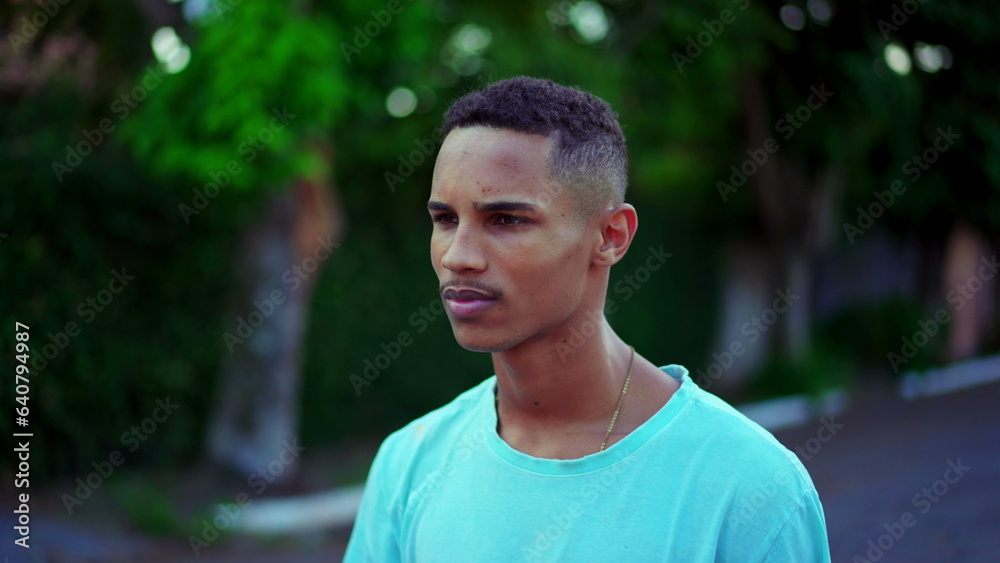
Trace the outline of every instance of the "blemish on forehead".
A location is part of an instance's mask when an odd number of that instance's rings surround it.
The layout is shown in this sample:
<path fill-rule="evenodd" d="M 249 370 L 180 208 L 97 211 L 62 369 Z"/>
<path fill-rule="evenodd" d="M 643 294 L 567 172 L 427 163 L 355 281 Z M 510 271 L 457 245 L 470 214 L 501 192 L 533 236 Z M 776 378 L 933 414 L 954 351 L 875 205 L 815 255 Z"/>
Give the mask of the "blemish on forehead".
<path fill-rule="evenodd" d="M 496 160 L 497 164 L 503 167 L 516 169 L 521 167 L 522 164 L 519 158 L 513 155 L 507 154 L 500 154 Z"/>

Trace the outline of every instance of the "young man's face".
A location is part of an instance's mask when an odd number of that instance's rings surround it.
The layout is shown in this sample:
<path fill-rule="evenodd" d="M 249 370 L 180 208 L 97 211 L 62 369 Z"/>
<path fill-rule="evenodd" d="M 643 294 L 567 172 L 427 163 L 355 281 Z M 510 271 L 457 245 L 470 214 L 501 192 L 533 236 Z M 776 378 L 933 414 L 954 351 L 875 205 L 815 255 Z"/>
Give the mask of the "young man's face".
<path fill-rule="evenodd" d="M 581 307 L 590 276 L 593 250 L 600 245 L 600 231 L 593 219 L 581 220 L 577 203 L 563 188 L 548 179 L 546 163 L 553 143 L 547 137 L 482 127 L 453 129 L 443 142 L 435 167 L 428 207 L 434 224 L 431 240 L 431 258 L 440 283 L 443 301 L 459 345 L 470 350 L 498 353 L 533 337 L 558 336 L 562 324 Z"/>

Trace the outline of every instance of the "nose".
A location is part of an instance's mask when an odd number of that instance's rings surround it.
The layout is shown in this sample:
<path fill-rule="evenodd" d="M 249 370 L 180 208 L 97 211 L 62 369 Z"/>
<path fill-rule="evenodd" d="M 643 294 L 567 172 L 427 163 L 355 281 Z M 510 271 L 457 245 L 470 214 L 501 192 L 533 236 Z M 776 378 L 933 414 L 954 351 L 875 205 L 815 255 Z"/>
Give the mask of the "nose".
<path fill-rule="evenodd" d="M 460 224 L 452 233 L 449 239 L 445 241 L 446 247 L 441 260 L 441 266 L 457 274 L 483 271 L 486 267 L 486 259 L 482 243 L 470 224 Z"/>

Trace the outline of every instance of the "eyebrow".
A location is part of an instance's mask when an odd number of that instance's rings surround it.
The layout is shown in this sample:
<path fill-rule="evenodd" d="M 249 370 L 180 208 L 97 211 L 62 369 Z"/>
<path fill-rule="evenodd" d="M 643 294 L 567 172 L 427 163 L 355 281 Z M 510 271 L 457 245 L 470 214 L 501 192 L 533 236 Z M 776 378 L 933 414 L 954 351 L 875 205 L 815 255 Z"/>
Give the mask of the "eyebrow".
<path fill-rule="evenodd" d="M 497 201 L 485 203 L 474 202 L 473 207 L 480 212 L 510 212 L 514 211 L 527 212 L 532 212 L 538 209 L 536 205 L 530 203 L 513 201 Z M 451 206 L 445 203 L 436 201 L 430 201 L 427 206 L 429 211 L 452 211 Z"/>

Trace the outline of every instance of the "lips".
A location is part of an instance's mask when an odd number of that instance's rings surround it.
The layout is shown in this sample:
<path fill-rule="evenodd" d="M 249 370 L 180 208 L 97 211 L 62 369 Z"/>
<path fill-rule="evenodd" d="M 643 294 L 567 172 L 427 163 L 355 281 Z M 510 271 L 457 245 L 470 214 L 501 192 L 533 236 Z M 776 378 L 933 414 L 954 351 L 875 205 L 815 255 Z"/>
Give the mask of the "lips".
<path fill-rule="evenodd" d="M 453 317 L 462 318 L 468 318 L 477 315 L 496 303 L 497 299 L 490 295 L 476 290 L 461 288 L 448 288 L 443 293 L 444 301 L 449 312 Z"/>

